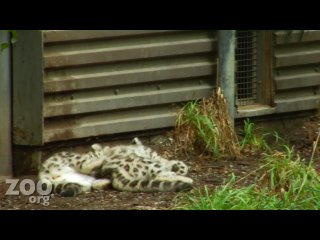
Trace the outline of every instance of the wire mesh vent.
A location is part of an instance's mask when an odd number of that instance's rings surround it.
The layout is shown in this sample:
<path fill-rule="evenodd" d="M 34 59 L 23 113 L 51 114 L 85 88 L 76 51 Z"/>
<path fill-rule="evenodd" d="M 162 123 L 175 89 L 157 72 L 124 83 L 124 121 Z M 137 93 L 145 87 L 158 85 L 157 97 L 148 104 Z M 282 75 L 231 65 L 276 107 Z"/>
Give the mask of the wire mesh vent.
<path fill-rule="evenodd" d="M 237 40 L 235 52 L 236 56 L 235 56 L 237 64 L 235 78 L 236 76 L 237 100 L 237 106 L 243 106 L 253 104 L 257 102 L 257 31 L 240 30 L 242 31 L 236 31 L 236 38 Z"/>

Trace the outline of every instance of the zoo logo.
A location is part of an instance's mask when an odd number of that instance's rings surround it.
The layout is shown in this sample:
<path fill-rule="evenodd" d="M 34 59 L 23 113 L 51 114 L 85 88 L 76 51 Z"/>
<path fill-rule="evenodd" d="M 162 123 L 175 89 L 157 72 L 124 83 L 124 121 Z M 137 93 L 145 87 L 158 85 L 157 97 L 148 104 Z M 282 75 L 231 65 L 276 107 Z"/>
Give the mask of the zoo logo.
<path fill-rule="evenodd" d="M 6 195 L 19 196 L 20 192 L 24 195 L 29 196 L 29 201 L 31 203 L 36 203 L 41 204 L 45 206 L 49 206 L 49 201 L 51 196 L 50 194 L 52 191 L 52 185 L 49 181 L 43 180 L 39 181 L 36 185 L 33 180 L 29 179 L 25 179 L 20 182 L 19 186 L 19 190 L 15 190 L 15 189 L 18 184 L 20 180 L 18 179 L 6 179 L 6 184 L 10 184 L 9 188 L 8 189 L 5 194 Z M 40 196 L 30 196 L 31 194 L 35 193 L 35 189 Z M 47 187 L 42 187 L 45 185 Z"/>

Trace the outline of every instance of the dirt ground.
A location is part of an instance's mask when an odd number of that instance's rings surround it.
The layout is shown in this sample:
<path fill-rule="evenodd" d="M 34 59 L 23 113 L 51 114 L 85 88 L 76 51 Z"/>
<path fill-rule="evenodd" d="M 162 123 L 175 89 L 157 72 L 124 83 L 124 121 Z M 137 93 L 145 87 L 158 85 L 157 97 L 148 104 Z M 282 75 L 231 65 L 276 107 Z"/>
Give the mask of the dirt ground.
<path fill-rule="evenodd" d="M 47 206 L 40 203 L 32 203 L 35 197 L 30 201 L 30 196 L 9 196 L 5 194 L 9 185 L 4 183 L 0 183 L 0 210 L 19 210 L 35 210 L 39 209 L 50 210 L 146 210 L 162 210 L 169 209 L 173 206 L 178 193 L 139 193 L 121 192 L 111 189 L 105 191 L 89 193 L 70 198 L 64 198 L 57 195 L 52 195 Z M 233 159 L 205 160 L 201 159 L 197 156 L 190 156 L 186 157 L 174 150 L 172 132 L 169 130 L 166 134 L 149 137 L 144 137 L 140 139 L 147 145 L 155 150 L 161 155 L 169 159 L 176 159 L 183 160 L 190 167 L 189 176 L 195 181 L 195 189 L 206 185 L 211 188 L 221 185 L 228 177 L 232 172 L 237 176 L 244 176 L 259 167 L 260 160 L 262 159 L 262 153 L 257 153 L 247 152 L 243 159 Z M 295 146 L 295 150 L 304 158 L 309 159 L 312 151 L 312 142 L 317 138 L 317 131 L 320 126 L 320 118 L 317 114 L 297 122 L 295 125 L 289 127 L 295 131 L 287 131 L 284 125 L 284 132 L 287 132 L 286 137 L 289 143 Z M 87 150 L 90 146 L 81 146 L 66 150 L 80 151 L 79 152 Z M 130 142 L 128 141 L 101 143 L 103 145 L 112 145 Z M 315 161 L 318 167 L 320 153 L 318 150 L 315 156 Z M 21 179 L 27 178 L 36 179 L 36 176 L 23 176 Z M 254 179 L 254 176 L 248 178 L 244 184 L 246 184 Z"/>

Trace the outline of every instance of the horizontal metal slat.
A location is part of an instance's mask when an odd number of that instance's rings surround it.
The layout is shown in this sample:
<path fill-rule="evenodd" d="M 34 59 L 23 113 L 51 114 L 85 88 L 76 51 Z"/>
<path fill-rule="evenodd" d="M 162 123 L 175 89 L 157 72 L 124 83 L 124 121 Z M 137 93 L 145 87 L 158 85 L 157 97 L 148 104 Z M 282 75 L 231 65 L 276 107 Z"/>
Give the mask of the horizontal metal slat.
<path fill-rule="evenodd" d="M 141 35 L 110 38 L 86 39 L 79 41 L 74 41 L 58 42 L 51 44 L 44 44 L 44 52 L 45 56 L 55 55 L 57 53 L 66 53 L 80 51 L 95 51 L 98 49 L 111 49 L 115 48 L 141 46 L 149 44 L 153 44 L 170 42 L 174 42 L 190 40 L 205 39 L 215 39 L 216 35 L 212 32 L 200 31 L 184 31 L 172 33 L 173 32 L 164 33 Z"/>
<path fill-rule="evenodd" d="M 113 114 L 101 115 L 78 118 L 75 120 L 70 120 L 66 119 L 62 124 L 45 124 L 44 138 L 46 142 L 50 142 L 55 141 L 79 138 L 94 136 L 111 134 L 144 130 L 162 128 L 174 126 L 177 114 L 177 111 L 172 109 L 160 107 L 156 107 L 151 109 L 142 109 L 126 112 L 126 111 Z"/>
<path fill-rule="evenodd" d="M 320 39 L 320 31 L 318 30 L 305 30 L 305 31 L 302 36 L 301 33 L 302 32 L 296 31 L 288 35 L 288 33 L 284 32 L 279 32 L 275 33 L 275 36 L 276 44 L 280 45 L 281 44 L 295 43 L 304 42 L 319 41 Z"/>
<path fill-rule="evenodd" d="M 276 67 L 282 67 L 300 65 L 315 63 L 318 63 L 320 60 L 320 51 L 318 50 L 316 51 L 310 51 L 293 53 L 285 54 L 277 54 L 275 55 L 276 61 Z"/>
<path fill-rule="evenodd" d="M 85 40 L 101 38 L 119 37 L 126 36 L 144 35 L 149 34 L 154 34 L 170 32 L 176 32 L 180 30 L 46 30 L 48 31 L 44 31 L 44 43 L 60 42 L 71 41 Z"/>
<path fill-rule="evenodd" d="M 319 89 L 316 87 L 312 87 L 312 86 L 310 87 L 297 88 L 289 89 L 277 90 L 275 96 L 275 101 L 282 100 L 292 99 L 297 98 L 301 98 L 305 97 L 307 98 L 311 96 L 315 96 L 315 95 L 319 94 Z"/>
<path fill-rule="evenodd" d="M 275 113 L 275 107 L 272 107 L 268 105 L 256 104 L 249 104 L 251 105 L 243 106 L 239 106 L 237 109 L 235 116 L 237 118 L 243 118 L 254 117 L 264 115 L 269 115 Z"/>
<path fill-rule="evenodd" d="M 209 52 L 215 50 L 216 44 L 212 43 L 216 40 L 208 39 L 199 39 L 197 40 L 181 41 L 139 45 L 100 49 L 84 51 L 67 52 L 58 52 L 54 54 L 46 55 L 45 54 L 44 61 L 45 68 L 56 67 L 63 67 L 77 65 L 100 63 L 130 60 L 169 56 L 178 55 Z"/>
<path fill-rule="evenodd" d="M 44 116 L 49 117 L 73 114 L 77 114 L 91 112 L 103 111 L 128 108 L 134 107 L 154 105 L 159 104 L 180 102 L 198 98 L 201 98 L 205 96 L 210 96 L 212 93 L 212 86 L 206 85 L 201 86 L 183 87 L 176 89 L 162 90 L 154 91 L 150 91 L 143 93 L 136 93 L 120 95 L 108 97 L 99 97 L 86 99 L 65 101 L 55 102 L 45 102 L 44 107 Z"/>
<path fill-rule="evenodd" d="M 293 98 L 289 99 L 277 100 L 275 101 L 276 105 L 276 113 L 291 112 L 307 110 L 320 108 L 319 107 L 320 102 L 320 98 L 319 94 L 314 96 L 305 97 Z"/>
<path fill-rule="evenodd" d="M 74 127 L 69 129 L 65 129 L 45 130 L 44 133 L 44 138 L 45 142 L 49 142 L 63 140 L 88 137 L 93 136 L 106 135 L 118 133 L 138 131 L 169 127 L 174 126 L 176 115 L 172 114 L 165 114 L 163 115 L 156 115 L 147 117 L 132 119 L 128 119 L 127 121 L 107 123 L 102 124 L 83 127 Z"/>
<path fill-rule="evenodd" d="M 44 82 L 44 92 L 54 92 L 85 89 L 91 88 L 116 86 L 120 85 L 140 83 L 182 78 L 212 75 L 215 71 L 215 63 L 205 62 L 200 63 L 182 64 L 181 65 L 165 66 L 138 69 L 123 71 L 76 75 L 71 75 L 67 77 L 62 76 L 61 78 L 47 79 Z"/>
<path fill-rule="evenodd" d="M 290 76 L 278 77 L 275 78 L 276 82 L 276 89 L 279 90 L 296 88 L 300 88 L 314 86 L 320 86 L 320 73 L 310 73 L 308 74 L 303 74 Z"/>

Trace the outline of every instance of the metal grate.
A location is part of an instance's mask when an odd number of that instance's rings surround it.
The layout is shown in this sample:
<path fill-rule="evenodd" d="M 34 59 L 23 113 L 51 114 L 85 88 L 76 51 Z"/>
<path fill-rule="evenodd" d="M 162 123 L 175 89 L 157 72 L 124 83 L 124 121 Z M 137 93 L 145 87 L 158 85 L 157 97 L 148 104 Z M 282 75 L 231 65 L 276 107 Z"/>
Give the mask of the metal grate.
<path fill-rule="evenodd" d="M 237 41 L 236 45 L 235 56 L 237 64 L 236 69 L 236 75 L 237 98 L 237 106 L 243 106 L 253 104 L 257 102 L 257 32 L 255 31 L 242 30 L 236 32 L 236 37 Z"/>

